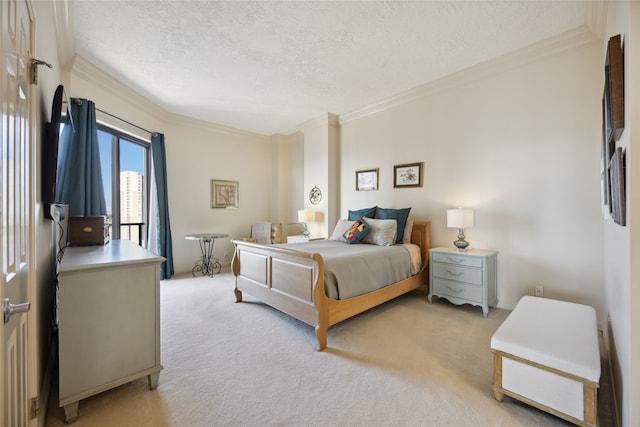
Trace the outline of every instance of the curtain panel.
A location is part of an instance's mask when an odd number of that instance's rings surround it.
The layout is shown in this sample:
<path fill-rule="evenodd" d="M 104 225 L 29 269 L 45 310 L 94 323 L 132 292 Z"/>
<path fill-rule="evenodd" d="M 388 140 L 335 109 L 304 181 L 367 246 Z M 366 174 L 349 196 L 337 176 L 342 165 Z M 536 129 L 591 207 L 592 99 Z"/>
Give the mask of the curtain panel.
<path fill-rule="evenodd" d="M 107 214 L 99 151 L 95 108 L 95 104 L 91 100 L 72 98 L 70 108 L 74 126 L 65 126 L 61 135 L 58 156 L 58 163 L 56 191 L 56 202 L 69 205 L 69 215 L 76 216 L 101 216 Z"/>
<path fill-rule="evenodd" d="M 149 224 L 149 237 L 148 248 L 154 251 L 166 259 L 160 266 L 160 279 L 169 279 L 174 273 L 174 269 L 172 251 L 172 240 L 169 215 L 168 198 L 165 145 L 164 135 L 159 133 L 153 133 L 151 139 L 152 168 L 153 170 L 152 178 L 155 184 L 152 188 L 156 188 L 155 195 L 151 202 Z"/>

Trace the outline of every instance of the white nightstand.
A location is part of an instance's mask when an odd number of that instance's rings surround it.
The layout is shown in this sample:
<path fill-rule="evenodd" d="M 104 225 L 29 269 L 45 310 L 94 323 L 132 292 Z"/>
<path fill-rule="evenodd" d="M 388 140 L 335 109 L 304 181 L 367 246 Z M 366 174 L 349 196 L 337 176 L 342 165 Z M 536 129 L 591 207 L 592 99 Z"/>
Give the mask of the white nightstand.
<path fill-rule="evenodd" d="M 302 235 L 296 235 L 292 236 L 287 236 L 287 243 L 302 243 L 312 241 L 320 240 L 324 240 L 326 238 L 319 236 L 310 236 L 306 237 Z"/>
<path fill-rule="evenodd" d="M 497 251 L 491 250 L 469 250 L 465 252 L 459 252 L 456 248 L 444 247 L 430 249 L 430 287 L 428 299 L 431 304 L 433 295 L 444 298 L 457 305 L 466 303 L 482 307 L 484 317 L 488 317 L 489 307 L 495 308 L 498 302 L 497 295 Z"/>

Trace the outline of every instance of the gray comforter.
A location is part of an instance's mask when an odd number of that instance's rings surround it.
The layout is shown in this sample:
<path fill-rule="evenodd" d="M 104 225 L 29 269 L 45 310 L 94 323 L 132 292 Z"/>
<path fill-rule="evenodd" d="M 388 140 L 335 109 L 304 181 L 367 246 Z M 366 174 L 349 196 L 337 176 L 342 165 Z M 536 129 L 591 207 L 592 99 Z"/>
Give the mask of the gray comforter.
<path fill-rule="evenodd" d="M 384 287 L 393 283 L 411 276 L 411 262 L 409 250 L 403 245 L 385 246 L 380 246 L 368 244 L 349 244 L 337 241 L 326 240 L 302 243 L 278 245 L 294 250 L 321 254 L 324 261 L 325 269 L 325 288 L 327 296 L 334 299 L 344 299 L 364 294 Z"/>

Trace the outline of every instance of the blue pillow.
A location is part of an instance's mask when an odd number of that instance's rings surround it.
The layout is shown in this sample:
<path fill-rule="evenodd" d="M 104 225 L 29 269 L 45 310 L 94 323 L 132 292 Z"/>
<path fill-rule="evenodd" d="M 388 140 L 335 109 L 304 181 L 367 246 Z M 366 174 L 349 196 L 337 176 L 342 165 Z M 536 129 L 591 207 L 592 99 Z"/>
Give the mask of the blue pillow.
<path fill-rule="evenodd" d="M 362 218 L 355 221 L 349 230 L 346 231 L 343 235 L 347 243 L 352 244 L 358 243 L 363 238 L 367 235 L 371 228 L 368 224 L 364 222 Z"/>
<path fill-rule="evenodd" d="M 397 228 L 396 243 L 402 243 L 407 220 L 410 212 L 411 208 L 395 209 L 388 209 L 377 207 L 376 212 L 375 219 L 396 219 L 397 223 Z"/>
<path fill-rule="evenodd" d="M 366 208 L 358 210 L 353 211 L 349 210 L 348 219 L 348 220 L 353 221 L 359 219 L 363 217 L 375 218 L 377 206 L 375 206 L 371 208 Z"/>

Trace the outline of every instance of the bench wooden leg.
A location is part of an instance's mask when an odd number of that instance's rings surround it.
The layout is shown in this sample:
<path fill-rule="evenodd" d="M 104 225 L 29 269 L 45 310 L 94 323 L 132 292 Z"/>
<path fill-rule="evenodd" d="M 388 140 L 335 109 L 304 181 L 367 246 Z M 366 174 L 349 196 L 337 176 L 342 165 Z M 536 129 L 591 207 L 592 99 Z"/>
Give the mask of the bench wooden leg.
<path fill-rule="evenodd" d="M 493 388 L 494 392 L 494 396 L 497 401 L 502 402 L 504 395 L 501 390 L 502 390 L 502 355 L 498 353 L 494 352 L 494 361 L 493 365 L 494 371 Z"/>
<path fill-rule="evenodd" d="M 588 384 L 584 384 L 583 396 L 584 400 L 583 406 L 584 414 L 584 421 L 589 425 L 595 426 L 597 419 L 597 388 L 593 386 Z"/>

